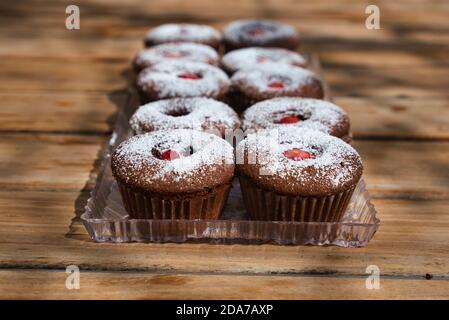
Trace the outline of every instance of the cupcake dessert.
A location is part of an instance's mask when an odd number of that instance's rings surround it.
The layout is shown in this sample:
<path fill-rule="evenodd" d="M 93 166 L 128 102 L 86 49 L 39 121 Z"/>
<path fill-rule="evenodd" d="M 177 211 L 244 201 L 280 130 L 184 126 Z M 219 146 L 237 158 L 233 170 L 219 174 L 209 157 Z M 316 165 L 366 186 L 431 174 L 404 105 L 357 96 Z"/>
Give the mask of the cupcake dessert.
<path fill-rule="evenodd" d="M 159 44 L 171 42 L 193 42 L 207 45 L 217 50 L 219 49 L 222 38 L 221 34 L 218 30 L 206 25 L 183 23 L 175 24 L 171 23 L 161 25 L 149 31 L 144 42 L 146 47 L 150 47 Z"/>
<path fill-rule="evenodd" d="M 223 35 L 226 52 L 237 49 L 247 47 L 276 47 L 294 50 L 298 47 L 299 41 L 299 36 L 295 29 L 285 24 L 270 20 L 238 20 L 229 24 L 224 30 Z"/>
<path fill-rule="evenodd" d="M 322 99 L 324 96 L 324 91 L 321 82 L 314 73 L 306 69 L 280 64 L 271 64 L 252 69 L 243 69 L 235 73 L 231 79 L 231 93 L 230 103 L 236 110 L 241 111 L 260 101 L 283 96 L 313 98 Z"/>
<path fill-rule="evenodd" d="M 305 128 L 287 127 L 281 129 L 263 130 L 249 136 L 239 143 L 236 150 L 237 168 L 245 205 L 252 220 L 292 221 L 303 222 L 336 222 L 341 221 L 355 188 L 361 177 L 363 169 L 360 156 L 351 146 L 342 140 L 318 131 Z"/>
<path fill-rule="evenodd" d="M 347 113 L 342 109 L 333 103 L 323 100 L 308 98 L 280 97 L 258 102 L 249 108 L 243 113 L 242 122 L 242 129 L 257 131 L 263 129 L 269 129 L 289 127 L 296 128 L 306 128 L 320 131 L 342 139 L 347 142 L 350 142 L 350 122 Z"/>
<path fill-rule="evenodd" d="M 226 201 L 234 173 L 234 165 L 233 148 L 229 143 L 215 135 L 195 130 L 178 129 L 169 131 L 158 131 L 134 136 L 121 143 L 112 155 L 111 164 L 112 172 L 118 184 L 125 208 L 131 219 L 218 219 Z"/>
<path fill-rule="evenodd" d="M 130 125 L 134 132 L 138 134 L 160 130 L 191 129 L 209 132 L 225 137 L 225 129 L 234 130 L 240 127 L 239 117 L 234 110 L 224 103 L 209 98 L 199 97 L 191 98 L 179 98 L 167 99 L 149 103 L 140 107 L 130 119 Z"/>
<path fill-rule="evenodd" d="M 304 57 L 296 52 L 280 48 L 266 48 L 253 47 L 249 48 L 244 48 L 232 51 L 223 56 L 221 63 L 224 69 L 228 74 L 232 74 L 237 71 L 244 68 L 248 69 L 255 68 L 269 64 L 277 63 L 289 65 L 290 66 L 305 67 L 306 61 Z"/>
<path fill-rule="evenodd" d="M 221 69 L 204 63 L 196 62 L 164 62 L 144 69 L 138 74 L 136 85 L 143 103 L 156 100 L 179 97 L 198 97 L 200 96 L 212 98 L 219 100 L 224 99 L 230 87 L 230 81 L 227 75 Z"/>
<path fill-rule="evenodd" d="M 219 56 L 215 50 L 206 45 L 188 42 L 182 43 L 168 43 L 157 45 L 153 47 L 145 49 L 138 53 L 135 58 L 133 63 L 135 71 L 139 71 L 145 68 L 154 66 L 156 64 L 169 61 L 188 62 L 200 62 L 212 65 L 218 65 L 219 61 Z"/>

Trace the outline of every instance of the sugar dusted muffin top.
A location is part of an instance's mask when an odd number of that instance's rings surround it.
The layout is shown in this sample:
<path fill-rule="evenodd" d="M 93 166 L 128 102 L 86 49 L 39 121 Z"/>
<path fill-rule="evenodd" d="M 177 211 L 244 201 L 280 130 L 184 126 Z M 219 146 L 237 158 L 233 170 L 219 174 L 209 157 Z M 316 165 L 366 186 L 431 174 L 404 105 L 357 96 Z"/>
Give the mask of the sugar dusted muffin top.
<path fill-rule="evenodd" d="M 147 48 L 137 54 L 134 60 L 134 66 L 137 71 L 141 70 L 147 67 L 150 67 L 158 63 L 163 62 L 177 61 L 178 62 L 200 62 L 218 66 L 219 60 L 219 54 L 212 48 L 203 44 L 188 42 L 183 42 L 181 43 L 166 43 Z"/>
<path fill-rule="evenodd" d="M 150 67 L 146 68 L 139 73 L 137 77 L 137 87 L 142 96 L 146 97 L 149 101 L 161 99 L 180 97 L 200 97 L 198 96 L 208 97 L 220 100 L 224 98 L 229 89 L 230 81 L 228 77 L 221 69 L 204 63 L 196 62 L 163 62 Z"/>
<path fill-rule="evenodd" d="M 281 129 L 264 130 L 253 134 L 249 134 L 246 139 L 239 143 L 236 150 L 237 171 L 244 175 L 261 188 L 284 194 L 303 196 L 322 196 L 340 193 L 355 185 L 361 177 L 363 169 L 361 158 L 354 148 L 342 140 L 318 131 L 305 128 L 285 127 Z"/>
<path fill-rule="evenodd" d="M 178 130 L 160 131 L 133 136 L 121 143 L 112 155 L 111 166 L 114 177 L 128 186 L 142 190 L 158 193 L 190 193 L 202 191 L 228 182 L 232 179 L 234 172 L 234 165 L 233 148 L 229 143 L 215 135 L 195 130 L 177 129 Z"/>
<path fill-rule="evenodd" d="M 224 39 L 226 51 L 234 50 L 239 48 L 250 47 L 275 47 L 284 48 L 292 50 L 296 49 L 299 43 L 299 36 L 296 30 L 290 26 L 273 20 L 238 20 L 230 23 L 224 30 Z"/>
<path fill-rule="evenodd" d="M 207 25 L 194 24 L 188 23 L 171 23 L 167 24 L 164 24 L 150 30 L 145 39 L 145 46 L 149 47 L 163 43 L 172 42 L 190 42 L 201 43 L 212 47 L 218 49 L 220 45 L 222 37 L 219 31 Z"/>

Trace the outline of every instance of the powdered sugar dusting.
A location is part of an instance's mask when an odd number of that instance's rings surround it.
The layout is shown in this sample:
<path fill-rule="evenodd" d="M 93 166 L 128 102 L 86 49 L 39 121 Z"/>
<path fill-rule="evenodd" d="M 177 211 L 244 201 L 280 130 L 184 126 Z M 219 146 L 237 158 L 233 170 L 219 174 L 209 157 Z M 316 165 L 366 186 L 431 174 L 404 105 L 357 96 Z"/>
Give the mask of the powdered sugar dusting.
<path fill-rule="evenodd" d="M 223 56 L 222 63 L 226 69 L 232 72 L 241 69 L 258 68 L 258 67 L 273 63 L 280 63 L 288 65 L 301 66 L 305 66 L 306 62 L 305 58 L 296 52 L 280 48 L 267 48 L 252 47 L 248 48 L 245 48 L 232 51 Z"/>
<path fill-rule="evenodd" d="M 329 134 L 335 126 L 346 118 L 347 114 L 338 106 L 330 102 L 318 99 L 287 97 L 280 97 L 267 100 L 257 103 L 246 110 L 243 116 L 242 126 L 244 130 L 251 129 L 268 129 L 289 126 L 299 128 L 307 128 L 321 131 Z M 278 123 L 282 118 L 288 116 L 298 116 L 299 114 L 305 119 L 288 125 Z"/>
<path fill-rule="evenodd" d="M 178 129 L 170 131 L 160 131 L 134 136 L 122 143 L 116 150 L 113 156 L 113 161 L 120 164 L 116 169 L 119 176 L 126 182 L 130 179 L 138 179 L 140 185 L 156 185 L 161 182 L 169 180 L 190 182 L 188 181 L 192 179 L 200 179 L 222 164 L 233 164 L 233 149 L 231 145 L 224 140 L 212 134 L 193 130 Z M 161 153 L 167 150 L 175 151 L 180 157 L 170 161 L 160 159 L 154 155 L 155 150 Z"/>
<path fill-rule="evenodd" d="M 168 61 L 178 61 L 201 62 L 214 65 L 218 64 L 219 57 L 216 51 L 209 46 L 197 43 L 184 42 L 182 43 L 165 43 L 146 49 L 145 49 L 138 53 L 135 59 L 135 64 L 141 68 L 151 66 L 157 63 Z"/>
<path fill-rule="evenodd" d="M 140 72 L 137 78 L 137 83 L 144 91 L 149 90 L 156 92 L 159 98 L 190 97 L 202 96 L 213 97 L 228 90 L 230 83 L 229 79 L 223 71 L 216 67 L 207 64 L 196 62 L 163 62 L 145 69 Z M 196 80 L 183 79 L 178 76 L 185 73 L 198 75 L 201 77 Z"/>
<path fill-rule="evenodd" d="M 263 43 L 281 38 L 297 37 L 298 35 L 296 31 L 290 26 L 271 20 L 238 20 L 229 24 L 224 31 L 224 35 L 225 39 L 235 42 L 242 41 L 250 41 L 256 43 Z M 255 34 L 250 31 L 256 29 L 260 29 L 265 31 L 262 33 Z"/>
<path fill-rule="evenodd" d="M 303 68 L 290 66 L 280 63 L 273 63 L 253 69 L 244 69 L 240 70 L 233 75 L 231 79 L 232 84 L 247 90 L 254 90 L 258 92 L 267 92 L 288 93 L 297 90 L 312 80 L 315 76 L 312 72 Z M 282 82 L 284 88 L 271 88 L 267 85 L 273 82 Z"/>
<path fill-rule="evenodd" d="M 224 103 L 209 98 L 199 97 L 194 98 L 176 98 L 149 103 L 140 107 L 131 118 L 130 123 L 132 129 L 138 134 L 148 131 L 148 127 L 153 130 L 186 129 L 205 130 L 223 127 L 233 129 L 239 127 L 239 122 L 238 117 L 234 110 Z M 184 114 L 179 116 L 172 116 L 177 114 Z"/>
<path fill-rule="evenodd" d="M 249 136 L 237 146 L 237 160 L 244 154 L 248 155 L 248 163 L 252 159 L 256 160 L 254 164 L 258 167 L 260 171 L 265 173 L 267 180 L 271 177 L 284 179 L 286 184 L 294 184 L 304 185 L 318 183 L 336 188 L 351 180 L 361 167 L 361 159 L 357 152 L 348 144 L 337 138 L 318 131 L 305 128 L 289 127 L 278 129 L 263 130 Z M 293 149 L 297 148 L 313 154 L 314 158 L 297 161 L 289 159 L 283 155 L 284 151 Z"/>
<path fill-rule="evenodd" d="M 151 41 L 155 43 L 160 43 L 178 41 L 187 41 L 198 42 L 207 41 L 212 39 L 218 41 L 221 39 L 221 34 L 215 29 L 207 25 L 203 25 L 183 23 L 184 24 L 164 24 L 157 27 L 149 31 L 146 38 Z"/>

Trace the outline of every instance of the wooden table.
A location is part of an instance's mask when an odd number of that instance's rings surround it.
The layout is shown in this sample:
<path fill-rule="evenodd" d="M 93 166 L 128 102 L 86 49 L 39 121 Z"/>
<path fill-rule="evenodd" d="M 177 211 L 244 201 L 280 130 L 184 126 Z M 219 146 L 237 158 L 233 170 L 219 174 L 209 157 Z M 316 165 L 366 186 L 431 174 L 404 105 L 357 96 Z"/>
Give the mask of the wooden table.
<path fill-rule="evenodd" d="M 374 1 L 269 1 L 179 1 L 155 0 L 147 2 L 115 0 L 76 1 L 81 11 L 81 29 L 69 31 L 65 27 L 65 8 L 71 1 L 31 0 L 0 3 L 0 104 L 0 298 L 48 298 L 67 299 L 90 298 L 256 298 L 315 299 L 338 298 L 449 298 L 449 5 L 446 0 Z M 147 29 L 161 23 L 176 21 L 205 23 L 221 28 L 231 20 L 244 17 L 273 18 L 295 25 L 303 33 L 304 51 L 319 53 L 337 104 L 347 110 L 352 121 L 356 147 L 364 158 L 366 180 L 382 221 L 380 230 L 367 248 L 351 249 L 332 247 L 215 245 L 199 244 L 99 244 L 90 240 L 77 217 L 82 213 L 98 168 L 98 154 L 108 138 L 117 111 L 124 99 L 130 61 L 142 45 L 142 39 Z M 365 8 L 368 3 L 376 3 L 381 9 L 381 30 L 365 29 Z M 80 290 L 67 290 L 65 268 L 73 263 L 81 269 Z M 378 265 L 381 273 L 379 290 L 368 290 L 365 286 L 367 265 Z"/>

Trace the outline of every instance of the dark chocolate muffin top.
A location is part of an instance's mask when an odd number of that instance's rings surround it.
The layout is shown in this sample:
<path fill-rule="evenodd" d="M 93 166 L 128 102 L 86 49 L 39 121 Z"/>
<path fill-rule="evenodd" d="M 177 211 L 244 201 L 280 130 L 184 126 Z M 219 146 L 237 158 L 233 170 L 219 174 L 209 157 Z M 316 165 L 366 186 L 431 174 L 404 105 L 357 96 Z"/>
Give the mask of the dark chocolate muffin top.
<path fill-rule="evenodd" d="M 230 81 L 228 77 L 221 69 L 204 63 L 196 62 L 162 62 L 151 67 L 143 69 L 137 76 L 137 87 L 142 92 L 150 99 L 154 100 L 159 99 L 179 97 L 196 97 L 201 96 L 215 98 L 219 99 L 225 97 L 230 85 Z"/>
<path fill-rule="evenodd" d="M 237 48 L 258 46 L 267 47 L 278 47 L 294 49 L 298 46 L 299 40 L 299 36 L 295 29 L 285 24 L 270 20 L 238 20 L 229 24 L 224 31 L 224 39 L 227 46 L 231 46 L 233 49 Z"/>
<path fill-rule="evenodd" d="M 306 66 L 306 61 L 303 56 L 296 52 L 280 48 L 270 48 L 252 47 L 250 48 L 245 48 L 232 51 L 224 55 L 222 59 L 222 64 L 225 70 L 229 73 L 233 73 L 241 69 L 255 68 L 269 64 L 275 63 L 279 63 L 301 67 Z"/>
<path fill-rule="evenodd" d="M 306 97 L 322 99 L 324 94 L 321 82 L 311 71 L 302 68 L 281 64 L 271 64 L 252 69 L 243 69 L 237 72 L 232 76 L 231 81 L 233 91 L 240 92 L 250 99 L 255 101 L 259 101 L 282 96 Z"/>
<path fill-rule="evenodd" d="M 201 62 L 213 65 L 217 65 L 219 62 L 219 56 L 216 51 L 209 46 L 201 44 L 188 42 L 181 43 L 166 43 L 142 50 L 136 56 L 134 60 L 134 66 L 136 70 L 141 70 L 147 67 L 150 67 L 158 63 L 167 61 L 194 62 Z"/>
<path fill-rule="evenodd" d="M 252 129 L 256 130 L 265 129 L 278 128 L 288 126 L 296 128 L 307 128 L 320 131 L 340 138 L 348 136 L 350 127 L 349 119 L 345 111 L 333 103 L 324 100 L 307 98 L 284 97 L 280 97 L 259 102 L 250 107 L 244 112 L 242 122 L 242 128 L 245 130 Z"/>
<path fill-rule="evenodd" d="M 240 126 L 240 122 L 238 116 L 234 110 L 224 103 L 208 98 L 198 97 L 192 98 L 179 98 L 167 99 L 149 103 L 140 107 L 131 118 L 130 123 L 132 129 L 138 134 L 160 130 L 185 129 L 193 129 L 213 133 L 224 137 L 225 129 L 230 129 L 234 130 Z"/>
<path fill-rule="evenodd" d="M 213 134 L 192 130 L 177 129 L 169 131 L 157 131 L 131 137 L 120 144 L 112 155 L 111 166 L 114 177 L 129 186 L 151 192 L 168 194 L 200 192 L 231 181 L 234 173 L 234 167 L 233 148 L 229 143 Z"/>
<path fill-rule="evenodd" d="M 320 196 L 336 194 L 347 190 L 356 185 L 362 174 L 363 168 L 360 156 L 351 146 L 340 139 L 315 130 L 293 127 L 286 127 L 282 129 L 263 130 L 247 136 L 247 138 L 239 143 L 236 150 L 237 170 L 261 188 L 283 194 L 303 196 Z"/>
<path fill-rule="evenodd" d="M 184 23 L 175 24 L 173 23 L 161 25 L 149 31 L 145 39 L 145 44 L 147 47 L 163 43 L 172 42 L 193 42 L 205 44 L 218 49 L 222 37 L 219 31 L 209 26 L 196 24 Z"/>

